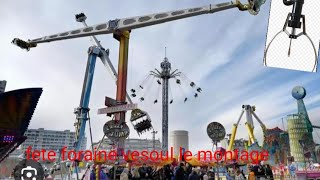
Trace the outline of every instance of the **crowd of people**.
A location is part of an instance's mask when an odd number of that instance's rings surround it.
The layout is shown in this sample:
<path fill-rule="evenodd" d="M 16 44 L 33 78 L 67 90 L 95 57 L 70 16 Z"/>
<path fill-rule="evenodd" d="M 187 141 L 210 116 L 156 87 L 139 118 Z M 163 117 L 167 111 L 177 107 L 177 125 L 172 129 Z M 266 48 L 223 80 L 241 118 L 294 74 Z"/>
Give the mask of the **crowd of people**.
<path fill-rule="evenodd" d="M 227 180 L 243 180 L 247 179 L 252 180 L 274 180 L 274 178 L 272 170 L 270 165 L 266 164 L 256 164 L 254 165 L 247 165 L 247 171 L 245 174 L 244 171 L 245 168 L 242 168 L 242 169 L 238 166 L 236 166 L 232 169 L 231 170 L 229 169 L 226 174 Z"/>
<path fill-rule="evenodd" d="M 99 176 L 99 180 L 110 180 L 115 178 L 122 180 L 147 180 L 151 179 L 158 180 L 215 180 L 215 174 L 212 168 L 210 169 L 200 168 L 196 168 L 187 163 L 181 163 L 177 166 L 169 165 L 165 165 L 164 167 L 160 168 L 151 167 L 144 164 L 140 167 L 133 167 L 129 170 L 128 168 L 118 167 L 114 173 L 114 167 L 109 169 L 106 167 L 102 167 Z M 91 167 L 90 180 L 96 180 L 96 171 L 95 167 Z"/>
<path fill-rule="evenodd" d="M 113 167 L 109 169 L 104 166 L 101 168 L 99 180 L 110 180 L 115 178 L 119 180 L 147 180 L 151 179 L 158 180 L 212 180 L 217 179 L 217 174 L 215 169 L 211 167 L 194 167 L 188 163 L 183 162 L 176 166 L 172 165 L 165 165 L 164 167 L 160 168 L 151 167 L 144 164 L 140 167 L 134 167 L 130 168 L 122 167 L 117 167 L 115 171 Z M 267 164 L 259 164 L 255 165 L 242 166 L 234 165 L 230 167 L 225 167 L 225 171 L 219 173 L 220 175 L 223 174 L 227 180 L 242 180 L 246 179 L 251 180 L 257 180 L 255 179 L 263 180 L 265 179 L 272 180 L 274 179 L 271 167 Z M 96 171 L 95 167 L 91 167 L 90 180 L 96 180 Z"/>
<path fill-rule="evenodd" d="M 218 172 L 220 176 L 222 175 L 226 177 L 227 180 L 242 180 L 246 179 L 251 180 L 257 180 L 255 179 L 263 180 L 267 179 L 269 180 L 273 180 L 274 178 L 271 166 L 262 162 L 258 164 L 252 165 L 240 165 L 236 163 L 221 167 L 222 164 L 217 172 L 217 168 L 209 167 L 195 167 L 190 164 L 186 162 L 181 162 L 178 164 L 169 164 L 162 167 L 156 167 L 148 166 L 145 164 L 139 167 L 130 167 L 130 168 L 119 166 L 113 167 L 101 165 L 100 167 L 99 178 L 101 180 L 109 180 L 113 179 L 122 180 L 150 180 L 148 179 L 157 180 L 212 180 L 217 179 Z M 97 180 L 97 170 L 95 165 L 92 166 L 88 166 L 88 172 L 81 178 L 83 179 Z M 22 160 L 15 169 L 21 166 L 23 167 L 25 161 Z M 20 171 L 13 170 L 19 174 Z"/>
<path fill-rule="evenodd" d="M 271 166 L 268 164 L 260 164 L 253 166 L 249 166 L 249 177 L 252 176 L 250 177 L 255 177 L 255 179 L 262 179 L 260 180 L 264 179 L 273 180 L 274 178 Z"/>

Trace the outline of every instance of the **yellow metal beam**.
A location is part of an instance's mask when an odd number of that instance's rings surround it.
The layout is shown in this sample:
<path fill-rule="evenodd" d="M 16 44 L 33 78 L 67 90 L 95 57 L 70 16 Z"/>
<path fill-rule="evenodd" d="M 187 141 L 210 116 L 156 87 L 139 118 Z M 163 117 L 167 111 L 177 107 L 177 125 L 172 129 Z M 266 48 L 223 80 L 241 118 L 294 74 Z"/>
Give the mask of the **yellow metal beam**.
<path fill-rule="evenodd" d="M 250 144 L 256 143 L 255 142 L 255 138 L 253 132 L 253 130 L 249 123 L 245 123 L 246 126 L 249 134 L 249 138 Z"/>
<path fill-rule="evenodd" d="M 95 174 L 96 177 L 96 180 L 100 180 L 100 165 L 96 165 L 95 167 L 96 167 L 95 172 L 96 176 Z"/>
<path fill-rule="evenodd" d="M 233 150 L 234 142 L 237 130 L 237 126 L 239 125 L 235 124 L 234 123 L 232 130 L 230 140 L 228 147 L 227 151 L 228 150 L 229 151 Z"/>

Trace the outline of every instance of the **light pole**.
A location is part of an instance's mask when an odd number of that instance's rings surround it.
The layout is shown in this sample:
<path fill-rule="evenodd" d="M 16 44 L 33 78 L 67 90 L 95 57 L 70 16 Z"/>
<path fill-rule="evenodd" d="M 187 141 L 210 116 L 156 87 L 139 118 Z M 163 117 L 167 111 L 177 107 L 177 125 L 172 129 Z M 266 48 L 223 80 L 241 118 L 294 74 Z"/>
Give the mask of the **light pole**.
<path fill-rule="evenodd" d="M 220 165 L 219 167 L 219 161 L 221 157 L 219 156 L 221 156 L 221 152 L 216 155 L 218 156 L 214 158 L 218 158 L 216 159 L 217 161 L 217 179 L 220 180 L 219 175 L 219 169 Z M 217 151 L 218 149 L 218 141 L 213 141 L 213 145 L 216 146 L 215 151 Z M 215 154 L 217 152 L 213 153 Z"/>

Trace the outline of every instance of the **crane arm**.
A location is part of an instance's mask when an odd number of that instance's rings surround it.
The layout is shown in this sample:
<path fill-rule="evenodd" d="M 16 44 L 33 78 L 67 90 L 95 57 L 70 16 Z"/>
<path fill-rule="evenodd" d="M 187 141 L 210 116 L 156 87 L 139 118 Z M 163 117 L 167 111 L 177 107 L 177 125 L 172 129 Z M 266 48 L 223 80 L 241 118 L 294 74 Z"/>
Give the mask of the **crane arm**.
<path fill-rule="evenodd" d="M 186 18 L 206 14 L 213 13 L 229 9 L 236 8 L 242 11 L 248 10 L 252 14 L 257 14 L 261 5 L 263 4 L 265 0 L 248 0 L 250 3 L 245 5 L 241 4 L 240 0 L 234 0 L 229 2 L 216 4 L 215 5 L 211 4 L 207 6 L 186 9 L 167 12 L 127 18 L 111 20 L 110 21 L 95 25 L 64 32 L 42 37 L 30 40 L 27 42 L 20 39 L 16 38 L 11 42 L 21 48 L 29 50 L 30 48 L 35 47 L 40 43 L 71 39 L 89 36 L 105 34 L 111 34 L 115 33 L 119 31 L 126 31 L 134 29 L 141 28 L 154 25 L 172 21 Z M 252 11 L 256 11 L 256 13 L 252 13 Z"/>

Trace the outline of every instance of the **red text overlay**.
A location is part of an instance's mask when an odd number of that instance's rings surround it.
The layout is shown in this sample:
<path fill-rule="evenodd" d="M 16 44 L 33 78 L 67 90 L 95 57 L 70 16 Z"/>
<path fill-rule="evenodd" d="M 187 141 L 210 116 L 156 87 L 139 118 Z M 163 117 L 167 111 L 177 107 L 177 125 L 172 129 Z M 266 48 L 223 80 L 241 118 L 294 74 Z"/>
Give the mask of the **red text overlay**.
<path fill-rule="evenodd" d="M 66 146 L 61 149 L 61 153 L 51 150 L 32 150 L 31 146 L 26 149 L 26 155 L 28 160 L 31 159 L 37 161 L 55 161 L 59 154 L 62 161 L 66 160 L 73 161 L 77 160 L 82 161 L 90 161 L 103 160 L 116 161 L 118 156 L 123 156 L 126 161 L 134 161 L 141 160 L 145 161 L 149 160 L 153 161 L 174 160 L 173 151 L 173 147 L 170 148 L 170 151 L 158 151 L 154 150 L 149 152 L 145 150 L 143 151 L 125 151 L 118 152 L 114 150 L 109 151 L 101 150 L 96 151 L 96 147 L 93 152 L 89 150 L 82 151 L 68 150 Z M 194 158 L 200 161 L 225 161 L 232 160 L 248 162 L 249 161 L 252 163 L 257 163 L 260 161 L 267 161 L 269 156 L 268 151 L 248 151 L 244 150 L 240 152 L 239 150 L 227 151 L 223 150 L 209 151 L 201 150 L 197 152 L 196 156 L 190 151 L 185 151 L 180 147 L 179 160 L 189 161 Z"/>

